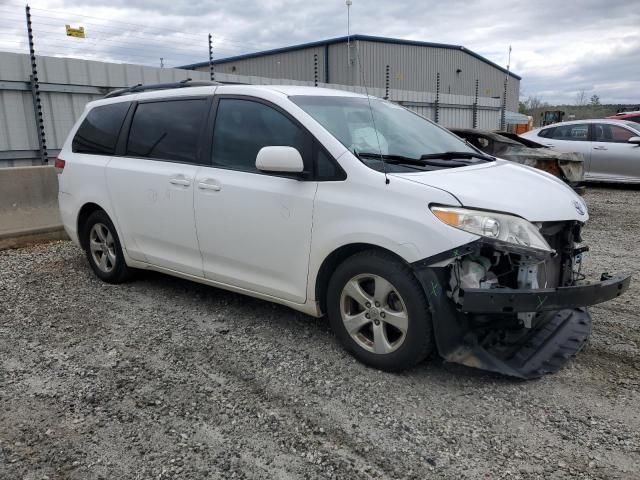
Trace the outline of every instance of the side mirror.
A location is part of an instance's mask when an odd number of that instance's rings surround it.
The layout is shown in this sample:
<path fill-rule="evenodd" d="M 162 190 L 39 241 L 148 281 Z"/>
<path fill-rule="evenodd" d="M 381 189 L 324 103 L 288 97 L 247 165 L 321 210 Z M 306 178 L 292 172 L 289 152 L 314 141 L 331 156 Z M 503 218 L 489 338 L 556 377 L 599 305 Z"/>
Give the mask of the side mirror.
<path fill-rule="evenodd" d="M 266 172 L 293 173 L 302 173 L 304 169 L 303 160 L 298 150 L 292 147 L 286 146 L 267 146 L 260 149 L 256 158 L 256 168 L 261 171 Z"/>
<path fill-rule="evenodd" d="M 635 137 L 631 137 L 628 139 L 628 143 L 635 144 L 636 146 L 640 146 L 640 136 L 633 136 Z"/>

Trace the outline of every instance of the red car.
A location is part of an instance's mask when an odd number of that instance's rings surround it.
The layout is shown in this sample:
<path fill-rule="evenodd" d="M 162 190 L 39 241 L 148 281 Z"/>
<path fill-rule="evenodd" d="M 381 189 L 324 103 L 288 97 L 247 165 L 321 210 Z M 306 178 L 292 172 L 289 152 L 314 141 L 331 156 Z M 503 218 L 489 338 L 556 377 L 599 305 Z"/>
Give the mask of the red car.
<path fill-rule="evenodd" d="M 625 120 L 632 121 L 638 123 L 640 123 L 640 109 L 639 111 L 621 112 L 611 116 L 605 118 L 620 120 Z"/>

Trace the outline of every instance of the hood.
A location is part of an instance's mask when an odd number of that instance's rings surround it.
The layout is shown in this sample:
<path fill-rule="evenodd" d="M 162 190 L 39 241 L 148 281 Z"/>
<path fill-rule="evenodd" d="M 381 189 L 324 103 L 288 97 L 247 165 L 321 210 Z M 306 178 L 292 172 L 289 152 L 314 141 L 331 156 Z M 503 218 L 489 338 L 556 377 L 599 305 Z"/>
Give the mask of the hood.
<path fill-rule="evenodd" d="M 588 218 L 587 208 L 583 200 L 569 187 L 564 182 L 549 174 L 529 167 L 498 159 L 494 162 L 477 165 L 424 172 L 394 173 L 390 175 L 444 190 L 455 196 L 464 207 L 483 209 L 515 214 L 533 222 L 542 221 L 559 221 L 574 220 L 585 222 Z"/>

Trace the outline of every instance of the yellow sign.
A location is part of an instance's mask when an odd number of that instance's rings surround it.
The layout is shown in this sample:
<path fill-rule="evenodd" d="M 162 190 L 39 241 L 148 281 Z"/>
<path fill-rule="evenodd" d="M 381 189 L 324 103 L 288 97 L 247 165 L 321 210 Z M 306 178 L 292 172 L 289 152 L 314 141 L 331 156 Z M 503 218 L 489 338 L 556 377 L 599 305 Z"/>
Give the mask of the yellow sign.
<path fill-rule="evenodd" d="M 66 25 L 66 35 L 68 36 L 80 38 L 85 38 L 85 34 L 84 27 L 74 28 L 73 29 L 70 25 Z"/>

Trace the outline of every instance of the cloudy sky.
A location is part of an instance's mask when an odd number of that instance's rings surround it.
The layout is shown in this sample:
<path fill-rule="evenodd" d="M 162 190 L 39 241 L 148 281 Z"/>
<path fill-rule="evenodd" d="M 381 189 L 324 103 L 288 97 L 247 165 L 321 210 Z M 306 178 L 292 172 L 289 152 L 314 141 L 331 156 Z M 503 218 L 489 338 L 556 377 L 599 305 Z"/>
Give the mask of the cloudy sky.
<path fill-rule="evenodd" d="M 584 90 L 587 98 L 596 93 L 603 103 L 640 103 L 640 0 L 530 0 L 525 2 L 490 0 L 463 1 L 459 0 L 353 0 L 350 32 L 462 45 L 506 67 L 508 46 L 513 45 L 511 69 L 523 78 L 521 96 L 535 95 L 545 101 L 574 103 L 577 92 Z M 344 0 L 192 0 L 185 2 L 165 0 L 31 0 L 31 4 L 38 51 L 44 55 L 62 55 L 158 65 L 162 56 L 166 67 L 207 60 L 207 33 L 214 34 L 215 57 L 220 57 L 346 35 L 346 9 Z M 11 0 L 0 0 L 0 50 L 25 51 L 24 4 Z M 81 40 L 65 37 L 64 24 L 86 27 L 87 39 Z"/>

